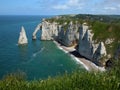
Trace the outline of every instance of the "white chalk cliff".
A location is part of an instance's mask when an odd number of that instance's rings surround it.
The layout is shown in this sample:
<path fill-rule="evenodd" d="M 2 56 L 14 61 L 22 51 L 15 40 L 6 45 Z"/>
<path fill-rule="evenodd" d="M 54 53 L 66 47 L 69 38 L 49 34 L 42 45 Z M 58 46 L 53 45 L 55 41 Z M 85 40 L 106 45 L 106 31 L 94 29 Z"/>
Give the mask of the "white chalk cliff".
<path fill-rule="evenodd" d="M 57 23 L 53 22 L 54 23 L 50 23 L 44 19 L 41 21 L 43 22 L 38 25 L 33 33 L 33 39 L 36 39 L 36 33 L 41 29 L 42 29 L 41 38 L 41 40 L 54 40 L 52 39 L 58 36 L 58 28 Z"/>
<path fill-rule="evenodd" d="M 52 40 L 56 39 L 60 42 L 66 46 L 70 46 L 74 44 L 76 40 L 80 39 L 79 38 L 79 35 L 78 30 L 79 26 L 76 21 L 76 24 L 73 24 L 71 21 L 69 24 L 66 31 L 65 29 L 64 31 L 64 27 L 67 23 L 66 22 L 62 25 L 58 25 L 56 22 L 52 22 L 52 23 L 44 19 L 41 21 L 43 22 L 38 25 L 37 26 L 34 32 L 33 31 L 32 39 L 36 39 L 36 33 L 40 30 L 42 30 L 41 35 L 41 40 Z"/>
<path fill-rule="evenodd" d="M 77 40 L 79 40 L 78 45 L 79 46 L 78 49 L 79 54 L 91 60 L 92 61 L 97 61 L 101 60 L 105 55 L 106 57 L 106 49 L 103 42 L 100 42 L 100 44 L 96 44 L 92 39 L 94 34 L 93 35 L 92 30 L 89 30 L 89 26 L 85 23 L 84 22 L 82 26 L 81 24 L 81 27 L 77 23 L 77 21 L 74 25 L 71 21 L 68 25 L 66 31 L 64 25 L 65 27 L 67 23 L 65 22 L 64 24 L 60 25 L 59 25 L 55 22 L 50 23 L 50 22 L 44 19 L 43 19 L 42 23 L 41 23 L 38 25 L 33 33 L 33 39 L 36 39 L 36 34 L 41 27 L 43 29 L 41 29 L 42 31 L 41 36 L 41 40 L 52 40 L 56 39 L 61 43 L 66 46 L 71 46 L 75 44 Z M 80 27 L 80 31 L 79 28 L 79 26 Z M 79 29 L 79 33 L 78 32 Z"/>
<path fill-rule="evenodd" d="M 106 50 L 106 49 L 103 42 L 100 42 L 99 46 L 98 47 L 93 56 L 93 60 L 98 61 L 103 57 L 107 55 Z"/>
<path fill-rule="evenodd" d="M 35 40 L 36 39 L 36 35 L 37 33 L 41 28 L 42 24 L 41 23 L 37 25 L 37 28 L 36 26 L 34 33 L 33 31 L 32 39 Z"/>
<path fill-rule="evenodd" d="M 79 42 L 78 46 L 79 45 L 78 51 L 80 54 L 81 55 L 91 60 L 98 61 L 103 57 L 106 56 L 106 49 L 103 42 L 100 42 L 100 44 L 95 44 L 93 40 L 92 40 L 94 33 L 93 35 L 92 30 L 89 30 L 89 27 L 85 24 L 83 24 L 80 29 Z"/>
<path fill-rule="evenodd" d="M 22 25 L 21 30 L 18 42 L 19 45 L 26 44 L 28 43 L 28 41 L 24 27 Z"/>
<path fill-rule="evenodd" d="M 64 28 L 64 25 L 59 25 L 58 32 L 58 41 L 65 45 L 66 46 L 70 46 L 75 45 L 73 44 L 77 42 L 75 41 L 79 39 L 79 35 L 78 30 L 79 26 L 76 24 L 78 23 L 74 24 L 71 22 L 70 22 L 67 28 L 67 30 L 64 30 L 63 26 Z"/>

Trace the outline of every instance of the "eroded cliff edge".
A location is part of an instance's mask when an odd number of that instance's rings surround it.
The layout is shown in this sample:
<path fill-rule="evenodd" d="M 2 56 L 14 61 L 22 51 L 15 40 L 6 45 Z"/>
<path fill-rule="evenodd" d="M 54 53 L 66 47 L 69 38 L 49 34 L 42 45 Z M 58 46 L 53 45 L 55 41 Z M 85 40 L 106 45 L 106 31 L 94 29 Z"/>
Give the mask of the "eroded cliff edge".
<path fill-rule="evenodd" d="M 87 26 L 87 23 L 80 24 L 76 21 L 73 23 L 72 21 L 68 22 L 63 22 L 65 23 L 60 24 L 57 22 L 51 22 L 48 20 L 43 19 L 42 23 L 41 23 L 38 25 L 33 33 L 33 39 L 36 39 L 36 35 L 37 31 L 41 29 L 42 31 L 41 36 L 41 40 L 55 40 L 64 45 L 68 47 L 75 45 L 79 46 L 76 49 L 81 56 L 83 56 L 98 65 L 103 65 L 105 60 L 106 60 L 106 57 L 107 53 L 106 48 L 104 44 L 105 43 L 101 41 L 96 43 L 95 44 L 95 40 L 92 39 L 94 35 L 94 34 L 91 29 L 90 31 L 88 24 Z"/>

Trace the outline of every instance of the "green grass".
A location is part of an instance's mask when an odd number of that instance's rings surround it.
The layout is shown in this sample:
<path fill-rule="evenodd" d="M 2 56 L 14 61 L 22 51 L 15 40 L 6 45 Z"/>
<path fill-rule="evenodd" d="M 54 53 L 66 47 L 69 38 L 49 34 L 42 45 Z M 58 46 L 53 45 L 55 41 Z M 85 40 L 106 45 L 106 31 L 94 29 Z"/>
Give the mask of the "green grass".
<path fill-rule="evenodd" d="M 83 72 L 77 71 L 70 74 L 65 73 L 63 76 L 58 76 L 54 78 L 49 78 L 45 80 L 38 80 L 28 81 L 24 78 L 24 74 L 12 74 L 8 75 L 1 80 L 0 81 L 0 90 L 120 90 L 120 69 L 119 71 L 120 66 L 120 62 L 116 62 L 118 63 L 114 64 L 115 66 L 114 68 L 105 72 L 86 72 L 88 71 Z"/>

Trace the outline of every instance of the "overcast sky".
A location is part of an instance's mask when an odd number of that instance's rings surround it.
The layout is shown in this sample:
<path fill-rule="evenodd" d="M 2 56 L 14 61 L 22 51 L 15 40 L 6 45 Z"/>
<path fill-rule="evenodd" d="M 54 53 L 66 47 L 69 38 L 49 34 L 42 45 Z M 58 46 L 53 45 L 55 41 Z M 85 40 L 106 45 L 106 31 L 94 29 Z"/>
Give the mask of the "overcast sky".
<path fill-rule="evenodd" d="M 69 14 L 119 14 L 120 16 L 120 0 L 0 0 L 0 15 L 52 15 Z"/>

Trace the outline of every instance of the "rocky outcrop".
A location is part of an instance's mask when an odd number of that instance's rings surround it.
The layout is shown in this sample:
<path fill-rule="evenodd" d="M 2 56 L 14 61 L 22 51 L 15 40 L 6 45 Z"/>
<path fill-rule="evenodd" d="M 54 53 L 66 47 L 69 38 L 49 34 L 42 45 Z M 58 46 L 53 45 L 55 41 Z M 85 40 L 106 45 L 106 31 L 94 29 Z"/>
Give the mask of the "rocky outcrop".
<path fill-rule="evenodd" d="M 50 25 L 47 21 L 43 21 L 42 24 L 42 29 L 41 40 L 51 40 L 52 39 L 51 34 Z"/>
<path fill-rule="evenodd" d="M 117 60 L 120 59 L 120 45 L 115 52 L 114 58 Z"/>
<path fill-rule="evenodd" d="M 114 42 L 114 39 L 110 39 L 108 38 L 105 42 L 105 44 L 110 44 Z"/>
<path fill-rule="evenodd" d="M 20 45 L 29 43 L 28 42 L 28 41 L 24 27 L 22 26 L 19 38 L 18 43 Z"/>
<path fill-rule="evenodd" d="M 65 27 L 60 25 L 58 31 L 58 39 L 61 43 L 62 41 L 62 45 L 63 44 L 66 46 L 71 46 L 75 44 L 76 43 L 76 39 L 77 41 L 79 36 L 78 30 L 79 26 L 76 25 L 78 24 L 73 24 L 71 21 L 67 27 L 67 30 L 66 30 L 63 28 Z"/>
<path fill-rule="evenodd" d="M 38 25 L 33 33 L 33 37 L 32 35 L 33 39 L 36 39 L 36 33 L 41 29 L 42 29 L 41 38 L 41 40 L 53 40 L 53 37 L 54 39 L 57 35 L 58 37 L 58 28 L 57 23 L 53 22 L 54 23 L 50 23 L 44 19 L 41 21 L 43 22 Z"/>
<path fill-rule="evenodd" d="M 65 34 L 64 42 L 66 46 L 70 46 L 74 44 L 76 40 L 76 37 L 77 29 L 75 29 L 75 27 L 71 21 L 68 26 L 68 28 Z"/>
<path fill-rule="evenodd" d="M 63 27 L 64 26 L 60 25 L 58 27 L 58 35 L 57 40 L 61 43 L 63 44 L 65 36 L 65 32 Z"/>
<path fill-rule="evenodd" d="M 94 54 L 93 59 L 93 60 L 98 61 L 102 58 L 103 58 L 107 55 L 106 50 L 106 49 L 103 42 L 100 42 L 100 43 L 97 49 Z"/>
<path fill-rule="evenodd" d="M 36 26 L 34 33 L 33 31 L 32 39 L 35 40 L 36 40 L 36 36 L 37 32 L 41 29 L 42 25 L 41 23 L 37 25 L 37 28 Z"/>
<path fill-rule="evenodd" d="M 92 30 L 89 30 L 89 28 L 86 24 L 85 22 L 81 27 L 80 29 L 79 44 L 78 43 L 79 47 L 78 50 L 79 54 L 93 61 L 95 61 L 99 62 L 99 60 L 105 56 L 106 56 L 106 49 L 103 42 L 100 42 L 100 44 L 94 44 L 96 43 L 92 40 L 94 33 L 93 35 Z"/>
<path fill-rule="evenodd" d="M 36 39 L 36 34 L 41 28 L 42 31 L 41 36 L 41 40 L 51 40 L 56 39 L 60 42 L 66 46 L 70 46 L 74 44 L 76 41 L 77 40 L 79 39 L 79 34 L 78 30 L 79 26 L 76 21 L 76 24 L 73 24 L 71 21 L 68 26 L 66 22 L 62 25 L 59 25 L 55 22 L 51 23 L 48 21 L 44 19 L 41 21 L 43 22 L 38 25 L 33 33 L 32 37 L 34 38 L 32 39 Z M 63 27 L 67 26 L 67 30 L 65 30 L 65 28 Z"/>

